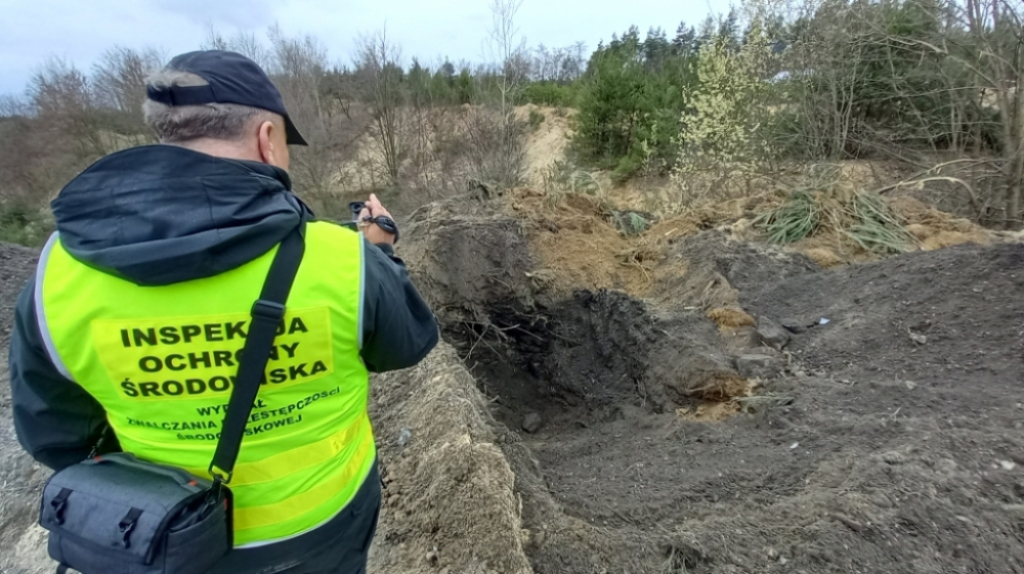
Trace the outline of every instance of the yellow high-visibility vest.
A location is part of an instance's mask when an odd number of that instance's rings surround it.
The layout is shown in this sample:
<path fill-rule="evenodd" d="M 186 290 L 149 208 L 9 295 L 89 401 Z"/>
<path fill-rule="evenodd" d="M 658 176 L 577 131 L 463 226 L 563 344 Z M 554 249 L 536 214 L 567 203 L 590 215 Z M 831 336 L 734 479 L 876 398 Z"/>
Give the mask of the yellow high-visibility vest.
<path fill-rule="evenodd" d="M 145 460 L 180 467 L 207 478 L 248 327 L 251 305 L 258 298 L 277 248 L 242 266 L 218 275 L 164 286 L 142 286 L 94 269 L 70 256 L 55 233 L 45 247 L 37 271 L 35 301 L 40 330 L 52 362 L 62 374 L 83 387 L 101 403 L 123 449 Z M 370 473 L 376 457 L 373 433 L 367 414 L 368 373 L 359 355 L 362 342 L 363 240 L 360 234 L 328 222 L 307 224 L 304 257 L 288 299 L 286 315 L 275 342 L 259 394 L 248 423 L 233 476 L 235 547 L 256 546 L 296 536 L 327 522 L 347 506 Z"/>

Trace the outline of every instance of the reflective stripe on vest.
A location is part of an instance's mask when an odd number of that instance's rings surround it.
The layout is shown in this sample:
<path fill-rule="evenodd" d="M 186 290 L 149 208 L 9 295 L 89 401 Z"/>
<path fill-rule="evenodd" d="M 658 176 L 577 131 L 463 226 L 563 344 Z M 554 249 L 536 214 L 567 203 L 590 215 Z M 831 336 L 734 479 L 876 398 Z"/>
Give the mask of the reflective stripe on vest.
<path fill-rule="evenodd" d="M 164 286 L 142 287 L 92 268 L 72 258 L 54 234 L 40 259 L 36 283 L 36 310 L 43 341 L 57 370 L 83 387 L 102 404 L 123 449 L 149 461 L 181 467 L 204 477 L 215 449 L 248 326 L 250 308 L 259 295 L 276 248 L 249 263 L 216 276 Z M 369 474 L 376 457 L 372 427 L 367 416 L 368 373 L 359 356 L 362 341 L 363 257 L 362 236 L 347 229 L 320 221 L 307 226 L 306 249 L 247 429 L 231 484 L 235 500 L 235 547 L 254 546 L 296 536 L 327 522 L 345 508 Z"/>

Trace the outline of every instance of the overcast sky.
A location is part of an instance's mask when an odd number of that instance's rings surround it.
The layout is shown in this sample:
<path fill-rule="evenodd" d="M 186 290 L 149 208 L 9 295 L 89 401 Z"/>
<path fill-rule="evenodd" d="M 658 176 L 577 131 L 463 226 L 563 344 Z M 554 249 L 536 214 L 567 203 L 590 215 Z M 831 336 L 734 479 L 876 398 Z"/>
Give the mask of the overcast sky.
<path fill-rule="evenodd" d="M 0 93 L 22 93 L 28 79 L 40 62 L 52 55 L 67 58 L 83 69 L 89 69 L 103 51 L 116 44 L 137 48 L 153 46 L 169 56 L 200 47 L 210 26 L 229 37 L 239 30 L 263 32 L 276 21 L 287 36 L 313 34 L 323 41 L 333 62 L 350 63 L 356 36 L 387 26 L 388 35 L 399 43 L 407 60 L 415 55 L 427 63 L 442 59 L 482 61 L 482 44 L 490 23 L 489 0 L 27 0 L 0 0 Z M 529 45 L 566 46 L 582 40 L 590 51 L 600 42 L 636 23 L 644 33 L 651 26 L 663 26 L 671 37 L 680 21 L 696 24 L 709 13 L 711 0 L 525 0 L 516 20 Z"/>

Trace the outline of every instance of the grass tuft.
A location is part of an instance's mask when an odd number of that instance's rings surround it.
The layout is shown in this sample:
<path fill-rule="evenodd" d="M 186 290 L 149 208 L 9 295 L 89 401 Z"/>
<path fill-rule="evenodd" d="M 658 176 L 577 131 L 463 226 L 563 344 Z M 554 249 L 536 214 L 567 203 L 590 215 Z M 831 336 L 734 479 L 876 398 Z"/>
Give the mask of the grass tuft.
<path fill-rule="evenodd" d="M 915 240 L 881 196 L 853 189 L 841 180 L 839 172 L 825 165 L 825 169 L 813 171 L 804 184 L 789 191 L 781 203 L 763 212 L 755 218 L 754 225 L 765 231 L 772 242 L 779 244 L 790 244 L 818 234 L 831 233 L 850 238 L 864 250 L 882 254 L 908 252 Z"/>

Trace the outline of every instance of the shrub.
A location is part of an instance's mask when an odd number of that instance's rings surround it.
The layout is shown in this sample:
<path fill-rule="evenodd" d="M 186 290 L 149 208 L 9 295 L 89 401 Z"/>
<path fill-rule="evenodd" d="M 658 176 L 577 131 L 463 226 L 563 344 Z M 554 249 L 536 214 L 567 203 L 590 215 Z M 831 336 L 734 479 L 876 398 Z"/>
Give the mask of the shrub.
<path fill-rule="evenodd" d="M 10 204 L 0 204 L 0 241 L 20 244 L 32 247 L 37 247 L 42 245 L 55 228 L 51 215 L 46 211 L 28 206 L 22 203 L 14 203 Z"/>
<path fill-rule="evenodd" d="M 790 194 L 782 204 L 763 213 L 755 219 L 754 224 L 762 228 L 768 233 L 770 241 L 780 244 L 792 243 L 803 239 L 811 235 L 818 228 L 821 214 L 818 203 L 812 194 L 805 190 L 796 190 Z"/>
<path fill-rule="evenodd" d="M 595 196 L 600 195 L 602 189 L 600 184 L 593 174 L 579 168 L 567 160 L 558 160 L 542 172 L 543 188 L 548 199 L 555 204 L 560 202 L 568 195 L 586 195 Z"/>
<path fill-rule="evenodd" d="M 581 82 L 572 148 L 582 160 L 600 167 L 613 170 L 616 180 L 623 180 L 642 172 L 660 174 L 668 170 L 678 156 L 676 139 L 687 100 L 686 88 L 693 80 L 693 58 L 688 55 L 679 55 L 657 64 L 648 57 L 634 29 L 618 40 L 597 49 L 591 58 L 586 75 Z"/>
<path fill-rule="evenodd" d="M 562 107 L 575 107 L 577 96 L 577 88 L 571 84 L 562 85 L 555 82 L 543 81 L 545 82 L 532 82 L 525 86 L 523 90 L 522 99 L 523 103 L 530 103 L 541 106 Z"/>
<path fill-rule="evenodd" d="M 750 186 L 745 184 L 736 190 L 721 187 L 723 182 L 749 182 L 768 171 L 773 153 L 765 134 L 770 117 L 764 104 L 771 96 L 771 86 L 761 79 L 772 58 L 769 46 L 759 27 L 748 32 L 747 42 L 737 50 L 730 47 L 728 37 L 714 37 L 698 50 L 697 79 L 690 96 L 691 107 L 681 118 L 682 128 L 676 133 L 679 150 L 673 178 L 685 199 L 693 200 L 710 195 L 731 195 Z M 798 220 L 800 216 L 795 212 L 791 215 Z"/>

